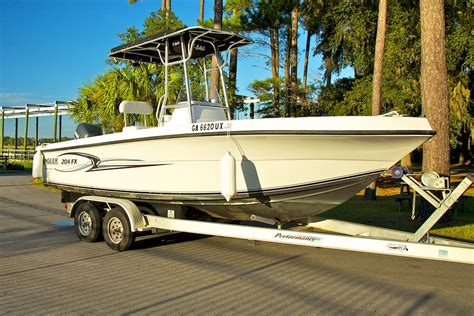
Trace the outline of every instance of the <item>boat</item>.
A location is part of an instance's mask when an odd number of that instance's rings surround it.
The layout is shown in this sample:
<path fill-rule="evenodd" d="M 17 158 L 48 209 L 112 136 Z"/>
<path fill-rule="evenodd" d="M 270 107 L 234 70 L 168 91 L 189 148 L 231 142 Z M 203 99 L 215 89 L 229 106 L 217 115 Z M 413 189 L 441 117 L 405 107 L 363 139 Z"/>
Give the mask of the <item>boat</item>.
<path fill-rule="evenodd" d="M 204 213 L 211 217 L 234 220 L 249 220 L 252 216 L 277 222 L 306 222 L 312 217 L 343 203 L 373 181 L 382 173 L 435 134 L 427 119 L 422 117 L 406 117 L 394 113 L 378 116 L 271 118 L 232 120 L 224 80 L 224 61 L 216 57 L 220 78 L 222 99 L 209 88 L 206 63 L 209 58 L 252 43 L 249 39 L 234 33 L 201 27 L 190 27 L 156 34 L 112 49 L 109 55 L 113 59 L 135 63 L 163 64 L 165 73 L 164 93 L 159 100 L 156 112 L 157 126 L 128 126 L 127 116 L 152 115 L 153 109 L 148 103 L 134 101 L 122 102 L 119 109 L 124 114 L 125 126 L 122 132 L 101 135 L 101 130 L 89 124 L 81 124 L 76 131 L 76 139 L 38 146 L 32 173 L 42 178 L 46 185 L 61 189 L 64 202 L 71 202 L 82 196 L 89 195 L 127 199 L 146 207 L 150 213 L 175 206 Z M 172 103 L 168 87 L 169 67 L 177 67 L 184 72 L 183 89 L 185 98 Z M 190 64 L 196 67 L 196 60 L 201 61 L 205 93 L 194 93 L 189 74 Z"/>

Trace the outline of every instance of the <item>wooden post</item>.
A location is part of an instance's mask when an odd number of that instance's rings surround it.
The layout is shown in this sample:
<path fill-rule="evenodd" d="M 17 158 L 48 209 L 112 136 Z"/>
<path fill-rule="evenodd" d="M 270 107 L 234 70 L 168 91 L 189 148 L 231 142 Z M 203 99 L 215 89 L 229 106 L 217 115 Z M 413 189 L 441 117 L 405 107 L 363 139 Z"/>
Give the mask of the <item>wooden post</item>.
<path fill-rule="evenodd" d="M 35 117 L 35 147 L 38 146 L 38 137 L 39 139 L 38 135 L 39 127 L 38 128 L 39 124 L 39 117 Z"/>
<path fill-rule="evenodd" d="M 63 115 L 59 116 L 59 142 L 61 142 L 62 134 L 62 116 Z"/>
<path fill-rule="evenodd" d="M 54 108 L 54 129 L 53 134 L 54 142 L 57 142 L 57 133 L 58 115 L 58 106 L 56 102 L 55 101 Z"/>
<path fill-rule="evenodd" d="M 15 118 L 15 132 L 14 147 L 16 151 L 18 148 L 18 118 Z M 16 157 L 16 152 L 15 154 L 15 159 Z"/>
<path fill-rule="evenodd" d="M 25 151 L 25 155 L 26 155 L 26 151 L 28 147 L 27 148 L 28 138 L 28 131 L 29 113 L 29 109 L 30 108 L 26 107 L 25 114 L 24 135 L 24 142 L 23 146 Z"/>
<path fill-rule="evenodd" d="M 2 108 L 1 112 L 1 116 L 0 131 L 0 154 L 3 154 L 4 140 L 4 111 Z"/>

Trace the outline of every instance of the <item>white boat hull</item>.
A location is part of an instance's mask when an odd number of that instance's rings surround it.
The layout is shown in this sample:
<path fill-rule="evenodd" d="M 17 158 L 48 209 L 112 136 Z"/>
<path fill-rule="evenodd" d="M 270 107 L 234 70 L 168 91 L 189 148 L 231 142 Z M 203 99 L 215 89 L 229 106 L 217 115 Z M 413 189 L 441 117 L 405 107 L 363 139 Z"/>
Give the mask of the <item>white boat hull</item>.
<path fill-rule="evenodd" d="M 340 204 L 362 189 L 382 172 L 427 140 L 434 133 L 425 119 L 380 117 L 372 118 L 368 117 L 357 123 L 355 118 L 333 118 L 332 123 L 326 118 L 277 119 L 246 121 L 217 122 L 210 126 L 195 124 L 155 128 L 95 137 L 48 145 L 40 148 L 45 160 L 43 180 L 48 184 L 68 191 L 166 203 L 189 205 L 215 216 L 236 219 L 247 219 L 252 214 L 284 221 L 307 218 L 325 211 Z M 221 158 L 228 150 L 236 160 L 236 183 L 237 195 L 228 203 L 221 194 L 220 167 Z M 372 124 L 374 129 L 367 131 L 367 124 Z M 399 126 L 390 128 L 398 120 Z M 346 123 L 345 129 L 336 127 Z"/>

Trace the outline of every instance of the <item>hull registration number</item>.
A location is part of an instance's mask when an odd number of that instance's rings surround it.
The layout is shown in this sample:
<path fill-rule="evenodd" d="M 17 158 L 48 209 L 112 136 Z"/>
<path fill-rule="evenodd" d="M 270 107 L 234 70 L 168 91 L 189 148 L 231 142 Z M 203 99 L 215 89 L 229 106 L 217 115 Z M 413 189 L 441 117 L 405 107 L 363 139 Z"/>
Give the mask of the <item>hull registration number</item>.
<path fill-rule="evenodd" d="M 211 123 L 200 123 L 192 124 L 192 132 L 200 132 L 217 131 L 221 131 L 228 130 L 229 128 L 229 123 L 227 122 L 213 122 Z"/>

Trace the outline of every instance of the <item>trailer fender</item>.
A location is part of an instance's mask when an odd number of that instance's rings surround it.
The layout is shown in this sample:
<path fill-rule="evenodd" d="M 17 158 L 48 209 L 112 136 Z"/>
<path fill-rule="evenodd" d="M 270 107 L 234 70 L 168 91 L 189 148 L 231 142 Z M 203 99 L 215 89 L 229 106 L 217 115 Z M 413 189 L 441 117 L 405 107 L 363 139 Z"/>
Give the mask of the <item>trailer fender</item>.
<path fill-rule="evenodd" d="M 107 205 L 106 212 L 110 211 L 114 206 L 118 206 L 124 210 L 127 215 L 130 222 L 132 232 L 141 231 L 146 227 L 146 225 L 143 214 L 140 211 L 136 204 L 129 200 L 124 199 L 107 197 L 95 196 L 82 196 L 75 201 L 71 212 L 72 218 L 77 208 L 81 203 L 88 202 L 93 202 L 104 203 Z"/>

